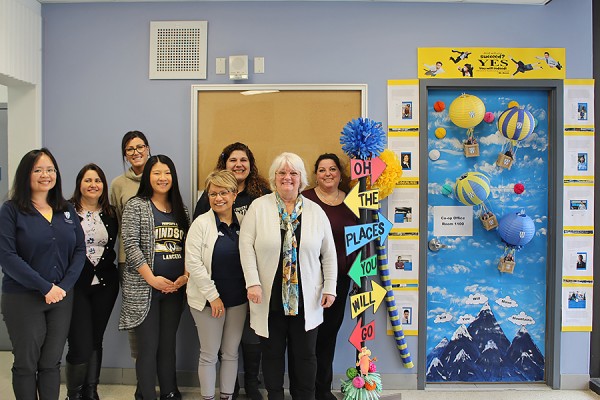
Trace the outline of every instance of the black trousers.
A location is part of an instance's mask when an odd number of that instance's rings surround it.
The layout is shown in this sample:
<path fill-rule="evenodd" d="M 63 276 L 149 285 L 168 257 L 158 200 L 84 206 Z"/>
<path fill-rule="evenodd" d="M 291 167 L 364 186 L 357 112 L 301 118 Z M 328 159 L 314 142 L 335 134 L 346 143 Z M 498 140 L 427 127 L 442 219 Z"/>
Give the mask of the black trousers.
<path fill-rule="evenodd" d="M 46 304 L 44 296 L 39 293 L 30 292 L 26 293 L 3 293 L 1 299 L 1 308 L 3 316 L 13 348 L 14 360 L 12 370 L 12 384 L 16 400 L 55 400 L 59 399 L 60 381 L 60 363 L 68 333 L 73 303 L 72 291 L 61 301 L 54 304 Z"/>
<path fill-rule="evenodd" d="M 294 400 L 315 400 L 315 382 L 317 366 L 316 352 L 317 328 L 305 332 L 305 323 L 303 314 L 295 316 L 285 316 L 282 309 L 281 311 L 271 311 L 268 318 L 269 338 L 260 337 L 262 354 L 264 383 L 267 390 L 269 400 L 284 400 L 284 394 L 283 384 L 284 380 L 286 347 L 288 352 L 290 387 L 294 388 L 292 395 Z"/>
<path fill-rule="evenodd" d="M 338 276 L 336 291 L 336 298 L 331 307 L 324 309 L 324 321 L 318 328 L 316 347 L 317 360 L 316 395 L 318 399 L 320 394 L 331 391 L 333 376 L 333 363 L 337 337 L 338 333 L 343 322 L 350 284 L 350 278 L 346 275 Z"/>
<path fill-rule="evenodd" d="M 142 323 L 134 329 L 137 342 L 138 355 L 136 361 L 136 371 L 139 393 L 143 400 L 153 400 L 157 398 L 155 387 L 156 380 L 158 376 L 161 396 L 169 393 L 178 391 L 176 376 L 176 334 L 183 309 L 185 289 L 181 289 L 173 294 L 163 294 L 153 289 L 150 311 Z"/>
<path fill-rule="evenodd" d="M 80 364 L 87 363 L 90 358 L 93 351 L 102 349 L 103 337 L 118 294 L 119 288 L 118 281 L 114 281 L 104 286 L 100 284 L 86 287 L 76 287 L 74 290 L 74 297 L 73 312 L 68 339 L 68 352 L 66 358 L 67 362 L 74 364 Z"/>

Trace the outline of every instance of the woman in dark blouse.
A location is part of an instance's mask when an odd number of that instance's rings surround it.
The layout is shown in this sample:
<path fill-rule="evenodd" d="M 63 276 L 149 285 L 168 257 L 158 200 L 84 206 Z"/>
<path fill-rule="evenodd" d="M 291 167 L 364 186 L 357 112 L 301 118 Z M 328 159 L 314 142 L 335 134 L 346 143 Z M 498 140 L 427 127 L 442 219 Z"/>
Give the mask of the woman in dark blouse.
<path fill-rule="evenodd" d="M 102 361 L 103 337 L 118 294 L 119 286 L 118 270 L 115 263 L 116 255 L 114 248 L 118 233 L 118 222 L 115 208 L 109 204 L 107 179 L 101 168 L 95 164 L 87 164 L 78 172 L 74 193 L 70 201 L 74 205 L 82 225 L 86 241 L 86 258 L 84 267 L 74 289 L 73 315 L 68 338 L 69 350 L 66 357 L 66 382 L 68 399 L 99 400 L 97 389 Z"/>
<path fill-rule="evenodd" d="M 74 208 L 63 198 L 60 174 L 56 160 L 47 148 L 29 151 L 22 159 L 17 169 L 11 194 L 0 210 L 0 258 L 3 272 L 1 308 L 13 349 L 12 382 L 15 399 L 43 399 L 58 399 L 60 386 L 60 363 L 69 328 L 73 304 L 72 290 L 84 265 L 85 255 L 84 235 Z"/>

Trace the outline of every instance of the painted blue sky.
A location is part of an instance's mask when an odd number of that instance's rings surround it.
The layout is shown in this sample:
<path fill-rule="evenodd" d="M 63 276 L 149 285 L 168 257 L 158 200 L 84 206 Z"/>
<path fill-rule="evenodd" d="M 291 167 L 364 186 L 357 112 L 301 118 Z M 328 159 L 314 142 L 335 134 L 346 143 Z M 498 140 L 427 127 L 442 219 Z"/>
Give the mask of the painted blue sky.
<path fill-rule="evenodd" d="M 466 158 L 463 153 L 462 141 L 466 138 L 466 129 L 455 126 L 448 116 L 448 109 L 453 100 L 465 91 L 451 90 L 430 90 L 429 95 L 428 114 L 428 152 L 436 148 L 442 154 L 438 161 L 429 161 L 428 204 L 428 239 L 432 238 L 433 218 L 433 206 L 463 206 L 452 196 L 442 196 L 442 186 L 447 183 L 454 187 L 456 180 L 463 174 L 470 171 L 482 172 L 490 178 L 491 193 L 485 204 L 499 219 L 507 213 L 522 210 L 535 221 L 536 233 L 531 242 L 516 253 L 516 265 L 514 274 L 501 274 L 497 269 L 498 262 L 504 251 L 504 246 L 496 230 L 485 231 L 479 221 L 475 218 L 473 237 L 440 237 L 442 243 L 453 246 L 436 253 L 428 252 L 428 307 L 427 350 L 428 354 L 445 336 L 449 339 L 462 322 L 468 325 L 487 301 L 509 340 L 513 339 L 521 325 L 511 322 L 512 317 L 519 316 L 514 322 L 528 320 L 526 327 L 540 351 L 544 354 L 545 311 L 548 201 L 548 172 L 547 163 L 548 141 L 547 91 L 471 90 L 466 93 L 478 96 L 495 118 L 492 123 L 482 122 L 475 127 L 474 133 L 480 145 L 480 157 Z M 507 109 L 509 101 L 515 101 L 532 113 L 537 122 L 534 132 L 519 145 L 512 170 L 501 169 L 495 165 L 496 158 L 506 144 L 506 139 L 498 133 L 496 123 L 499 115 Z M 437 139 L 433 133 L 437 127 L 444 127 L 447 133 L 445 138 Z M 433 110 L 433 103 L 442 100 L 447 108 L 440 113 Z M 518 196 L 512 189 L 517 182 L 525 185 L 525 192 Z"/>

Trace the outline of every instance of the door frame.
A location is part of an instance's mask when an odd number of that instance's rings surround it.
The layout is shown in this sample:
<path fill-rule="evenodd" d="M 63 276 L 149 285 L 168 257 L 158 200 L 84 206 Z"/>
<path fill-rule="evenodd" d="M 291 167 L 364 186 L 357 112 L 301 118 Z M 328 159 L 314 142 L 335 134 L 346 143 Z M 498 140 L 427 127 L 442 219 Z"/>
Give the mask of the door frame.
<path fill-rule="evenodd" d="M 545 367 L 545 383 L 553 389 L 560 389 L 561 290 L 563 250 L 562 246 L 563 208 L 563 157 L 564 151 L 563 92 L 564 82 L 560 80 L 535 80 L 521 79 L 517 80 L 487 79 L 438 79 L 433 78 L 419 80 L 420 130 L 419 148 L 420 158 L 420 182 L 419 197 L 425 211 L 420 213 L 419 228 L 419 257 L 420 261 L 419 282 L 419 332 L 427 332 L 427 280 L 428 184 L 428 159 L 427 155 L 428 143 L 428 94 L 430 89 L 479 90 L 548 90 L 548 114 L 553 117 L 548 122 L 548 187 L 554 187 L 554 191 L 548 194 L 548 225 L 546 318 Z M 420 338 L 418 344 L 417 389 L 426 389 L 426 372 L 427 342 L 426 338 Z"/>

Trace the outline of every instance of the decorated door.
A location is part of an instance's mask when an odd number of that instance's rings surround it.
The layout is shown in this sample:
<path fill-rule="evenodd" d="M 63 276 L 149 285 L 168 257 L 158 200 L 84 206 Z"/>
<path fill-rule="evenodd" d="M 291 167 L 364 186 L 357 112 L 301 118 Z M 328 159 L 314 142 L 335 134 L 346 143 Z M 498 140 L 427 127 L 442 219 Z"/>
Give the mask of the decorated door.
<path fill-rule="evenodd" d="M 428 93 L 427 116 L 428 158 L 428 210 L 426 382 L 532 382 L 545 380 L 546 283 L 548 206 L 548 93 L 543 90 L 479 90 L 471 87 L 467 92 L 450 89 L 430 89 Z"/>

